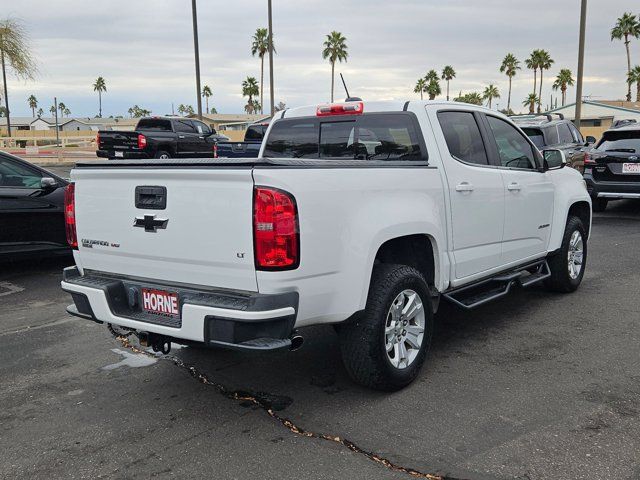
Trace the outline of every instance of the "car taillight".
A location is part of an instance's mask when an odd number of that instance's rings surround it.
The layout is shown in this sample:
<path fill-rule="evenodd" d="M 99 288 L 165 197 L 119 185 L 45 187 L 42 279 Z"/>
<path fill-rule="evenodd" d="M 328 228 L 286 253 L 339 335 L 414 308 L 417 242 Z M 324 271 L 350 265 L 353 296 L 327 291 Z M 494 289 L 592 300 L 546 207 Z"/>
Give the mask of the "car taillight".
<path fill-rule="evenodd" d="M 594 160 L 593 156 L 586 152 L 585 151 L 584 158 L 584 165 L 595 165 L 596 163 L 595 158 Z"/>
<path fill-rule="evenodd" d="M 75 206 L 75 183 L 70 183 L 65 187 L 64 202 L 64 211 L 66 234 L 68 244 L 74 249 L 78 248 L 76 225 Z"/>
<path fill-rule="evenodd" d="M 218 158 L 218 148 L 217 143 L 213 145 L 213 158 Z"/>
<path fill-rule="evenodd" d="M 137 140 L 139 150 L 140 149 L 142 149 L 146 147 L 147 145 L 147 140 L 145 135 L 139 134 Z"/>
<path fill-rule="evenodd" d="M 96 136 L 96 145 L 99 149 L 100 141 L 100 136 L 99 132 Z"/>
<path fill-rule="evenodd" d="M 300 260 L 299 255 L 300 249 L 297 207 L 293 196 L 285 191 L 268 187 L 254 187 L 254 245 L 255 267 L 259 270 L 284 270 L 297 268 Z"/>
<path fill-rule="evenodd" d="M 320 116 L 345 115 L 359 115 L 363 113 L 364 106 L 363 102 L 349 102 L 345 103 L 341 103 L 322 105 L 317 106 L 316 116 Z"/>

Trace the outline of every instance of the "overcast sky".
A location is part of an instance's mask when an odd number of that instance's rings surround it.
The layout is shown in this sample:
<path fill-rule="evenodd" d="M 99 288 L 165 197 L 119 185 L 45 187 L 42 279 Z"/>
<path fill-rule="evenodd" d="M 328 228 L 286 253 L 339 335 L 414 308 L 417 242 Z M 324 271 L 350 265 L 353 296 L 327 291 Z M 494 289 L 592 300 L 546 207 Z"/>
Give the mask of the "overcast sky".
<path fill-rule="evenodd" d="M 416 99 L 413 89 L 416 80 L 430 69 L 452 64 L 458 75 L 451 85 L 452 93 L 482 90 L 489 83 L 497 84 L 501 93 L 500 108 L 506 107 L 508 79 L 497 70 L 505 54 L 512 51 L 521 61 L 535 48 L 547 49 L 556 63 L 545 75 L 542 106 L 550 100 L 552 79 L 562 67 L 577 71 L 579 0 L 385 0 L 273 0 L 276 100 L 294 106 L 328 101 L 330 89 L 330 65 L 320 57 L 325 34 L 337 29 L 347 37 L 349 60 L 335 69 L 345 75 L 351 94 L 367 99 Z M 12 115 L 31 115 L 25 99 L 33 92 L 47 113 L 55 94 L 77 117 L 97 114 L 99 101 L 91 86 L 97 76 L 105 77 L 108 91 L 103 97 L 103 116 L 122 115 L 135 103 L 158 114 L 171 113 L 171 103 L 196 105 L 190 0 L 111 0 L 102 2 L 74 0 L 6 0 L 1 16 L 9 15 L 23 20 L 28 30 L 41 71 L 34 83 L 8 78 Z M 267 0 L 214 1 L 198 0 L 202 83 L 213 88 L 211 103 L 222 113 L 239 113 L 243 108 L 240 82 L 249 75 L 259 79 L 260 61 L 250 55 L 251 36 L 257 27 L 267 26 Z M 640 3 L 635 0 L 590 0 L 588 13 L 584 94 L 596 99 L 621 99 L 625 93 L 626 58 L 622 42 L 610 42 L 610 30 L 617 17 L 635 7 L 640 14 Z M 533 73 L 523 68 L 514 79 L 512 104 L 519 106 L 532 88 Z M 632 40 L 632 62 L 640 65 L 640 41 Z M 345 95 L 337 83 L 337 96 Z M 572 87 L 567 97 L 576 95 Z"/>

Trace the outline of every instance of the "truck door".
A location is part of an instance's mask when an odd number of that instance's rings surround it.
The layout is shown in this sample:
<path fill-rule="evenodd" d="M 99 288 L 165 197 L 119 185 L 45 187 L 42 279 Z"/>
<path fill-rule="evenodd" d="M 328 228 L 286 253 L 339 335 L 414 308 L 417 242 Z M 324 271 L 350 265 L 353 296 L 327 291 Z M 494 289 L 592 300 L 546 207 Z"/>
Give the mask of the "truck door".
<path fill-rule="evenodd" d="M 199 136 L 192 122 L 187 119 L 174 120 L 174 126 L 177 136 L 177 141 L 176 152 L 178 157 L 188 158 L 192 158 L 197 156 L 196 152 L 200 141 Z"/>
<path fill-rule="evenodd" d="M 548 173 L 539 171 L 533 144 L 515 127 L 503 119 L 487 114 L 486 119 L 490 136 L 494 141 L 491 149 L 489 149 L 491 160 L 498 168 L 503 178 L 505 198 L 505 220 L 502 253 L 502 264 L 521 261 L 546 252 L 550 233 L 554 202 L 554 187 Z"/>
<path fill-rule="evenodd" d="M 482 121 L 477 111 L 453 110 L 438 111 L 437 115 L 444 137 L 446 150 L 441 147 L 451 206 L 450 210 L 452 230 L 453 252 L 455 264 L 455 279 L 461 279 L 500 266 L 501 262 L 501 246 L 504 223 L 504 190 L 503 181 L 499 170 L 489 163 L 487 151 L 481 132 Z"/>
<path fill-rule="evenodd" d="M 198 157 L 213 157 L 213 148 L 215 141 L 211 135 L 211 128 L 206 125 L 202 122 L 195 120 L 191 120 L 192 123 L 198 135 L 197 138 L 197 142 L 195 145 L 195 155 Z"/>

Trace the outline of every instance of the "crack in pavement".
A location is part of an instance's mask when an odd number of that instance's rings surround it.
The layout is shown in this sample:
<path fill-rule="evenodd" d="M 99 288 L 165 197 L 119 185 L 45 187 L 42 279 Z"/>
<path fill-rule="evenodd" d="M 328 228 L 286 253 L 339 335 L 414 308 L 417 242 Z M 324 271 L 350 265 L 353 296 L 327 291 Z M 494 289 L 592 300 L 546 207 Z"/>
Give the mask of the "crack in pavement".
<path fill-rule="evenodd" d="M 226 386 L 211 380 L 207 375 L 199 371 L 195 366 L 187 364 L 181 359 L 172 355 L 168 355 L 159 357 L 132 344 L 127 337 L 117 335 L 116 339 L 126 348 L 134 352 L 161 359 L 170 360 L 174 365 L 187 371 L 192 378 L 205 385 L 211 386 L 221 395 L 232 400 L 255 405 L 264 411 L 271 417 L 294 434 L 304 437 L 322 440 L 339 444 L 355 453 L 362 455 L 374 462 L 392 471 L 409 475 L 413 477 L 431 480 L 463 480 L 465 479 L 448 476 L 428 473 L 394 463 L 386 458 L 362 448 L 352 441 L 338 436 L 315 432 L 306 430 L 295 424 L 289 419 L 278 414 L 272 400 L 273 397 L 267 394 L 253 393 L 229 390 Z M 281 408 L 286 408 L 286 405 Z"/>

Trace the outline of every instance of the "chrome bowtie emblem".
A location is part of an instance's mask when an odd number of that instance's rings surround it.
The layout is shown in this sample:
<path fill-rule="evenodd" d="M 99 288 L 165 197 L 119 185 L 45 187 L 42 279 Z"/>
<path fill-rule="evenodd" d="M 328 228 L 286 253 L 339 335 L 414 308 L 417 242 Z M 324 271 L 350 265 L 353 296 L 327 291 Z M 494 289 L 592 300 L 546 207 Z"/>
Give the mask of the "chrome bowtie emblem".
<path fill-rule="evenodd" d="M 634 161 L 638 160 L 638 157 L 636 156 L 631 156 L 630 155 L 629 160 Z"/>
<path fill-rule="evenodd" d="M 156 219 L 156 215 L 145 215 L 142 217 L 136 217 L 134 220 L 133 226 L 136 227 L 144 228 L 145 232 L 155 232 L 159 229 L 166 229 L 169 219 Z"/>

